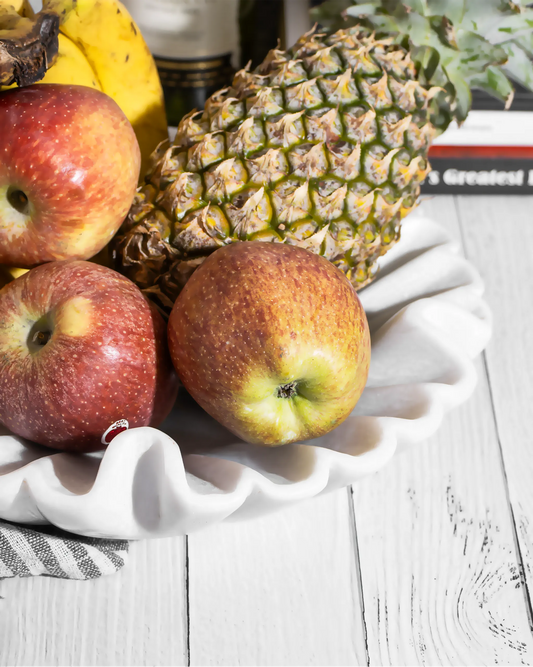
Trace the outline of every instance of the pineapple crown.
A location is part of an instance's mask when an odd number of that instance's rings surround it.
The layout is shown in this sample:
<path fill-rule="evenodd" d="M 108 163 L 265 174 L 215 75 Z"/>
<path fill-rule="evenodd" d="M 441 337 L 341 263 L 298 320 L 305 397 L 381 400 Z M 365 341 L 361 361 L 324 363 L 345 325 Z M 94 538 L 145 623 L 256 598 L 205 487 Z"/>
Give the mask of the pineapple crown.
<path fill-rule="evenodd" d="M 438 86 L 443 90 L 432 99 L 435 115 L 434 124 L 442 132 L 453 118 L 460 123 L 465 120 L 472 102 L 471 88 L 480 88 L 504 102 L 507 109 L 513 100 L 514 90 L 511 79 L 533 91 L 533 10 L 525 0 L 388 0 L 328 0 L 312 10 L 312 16 L 320 25 L 332 30 L 357 25 L 363 26 L 375 32 L 377 37 L 388 38 L 408 49 L 415 64 L 418 79 L 426 87 Z"/>

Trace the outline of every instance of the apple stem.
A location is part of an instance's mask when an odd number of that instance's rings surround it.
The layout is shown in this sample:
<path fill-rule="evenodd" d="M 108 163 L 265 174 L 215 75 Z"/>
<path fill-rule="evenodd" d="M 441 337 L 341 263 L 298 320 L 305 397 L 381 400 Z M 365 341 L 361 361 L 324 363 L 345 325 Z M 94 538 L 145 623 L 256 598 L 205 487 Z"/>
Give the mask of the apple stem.
<path fill-rule="evenodd" d="M 279 386 L 276 391 L 276 396 L 279 398 L 287 398 L 285 399 L 292 398 L 297 392 L 297 382 L 293 380 L 293 382 Z"/>

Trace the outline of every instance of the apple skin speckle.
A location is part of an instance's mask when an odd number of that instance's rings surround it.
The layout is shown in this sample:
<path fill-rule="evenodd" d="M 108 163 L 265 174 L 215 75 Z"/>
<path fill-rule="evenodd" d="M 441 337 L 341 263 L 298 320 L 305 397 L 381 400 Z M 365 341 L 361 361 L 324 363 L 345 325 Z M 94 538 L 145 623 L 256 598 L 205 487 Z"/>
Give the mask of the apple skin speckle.
<path fill-rule="evenodd" d="M 134 196 L 140 171 L 140 150 L 133 128 L 119 106 L 104 93 L 87 87 L 52 84 L 36 84 L 32 86 L 4 91 L 0 96 L 0 250 L 0 264 L 28 268 L 44 262 L 67 259 L 90 259 L 107 244 L 126 216 Z M 8 199 L 9 187 L 21 191 L 28 198 L 28 207 L 22 216 L 15 213 Z"/>
<path fill-rule="evenodd" d="M 318 437 L 336 427 L 350 414 L 366 384 L 370 360 L 370 337 L 366 315 L 354 289 L 343 273 L 324 258 L 296 246 L 254 242 L 242 242 L 221 248 L 208 257 L 194 273 L 176 300 L 169 321 L 168 329 L 170 353 L 182 383 L 197 402 L 211 415 L 244 440 L 260 445 L 278 445 Z M 278 397 L 277 389 L 295 382 L 296 395 L 289 399 Z"/>
<path fill-rule="evenodd" d="M 166 339 L 166 324 L 161 316 L 132 282 L 111 269 L 84 261 L 51 262 L 35 268 L 0 289 L 0 421 L 15 434 L 41 444 L 64 451 L 83 452 L 102 449 L 101 436 L 118 419 L 126 419 L 131 427 L 157 425 L 168 415 L 176 399 L 178 381 L 169 356 Z M 39 348 L 30 348 L 28 341 L 35 325 L 51 333 L 48 343 Z"/>

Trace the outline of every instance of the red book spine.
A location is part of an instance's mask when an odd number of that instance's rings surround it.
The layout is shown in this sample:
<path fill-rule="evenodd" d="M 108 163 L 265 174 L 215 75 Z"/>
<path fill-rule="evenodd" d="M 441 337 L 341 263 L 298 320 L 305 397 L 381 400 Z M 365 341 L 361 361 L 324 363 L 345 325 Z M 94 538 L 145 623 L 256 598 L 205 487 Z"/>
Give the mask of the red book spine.
<path fill-rule="evenodd" d="M 429 151 L 429 159 L 434 158 L 483 158 L 494 159 L 499 158 L 522 159 L 533 158 L 533 146 L 473 146 L 451 145 L 432 145 Z"/>

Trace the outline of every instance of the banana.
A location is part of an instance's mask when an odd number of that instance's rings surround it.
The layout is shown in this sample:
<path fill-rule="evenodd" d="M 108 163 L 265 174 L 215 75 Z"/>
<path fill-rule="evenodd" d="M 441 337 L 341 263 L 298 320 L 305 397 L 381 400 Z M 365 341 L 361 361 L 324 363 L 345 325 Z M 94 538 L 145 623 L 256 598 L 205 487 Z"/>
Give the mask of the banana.
<path fill-rule="evenodd" d="M 35 14 L 29 0 L 0 0 L 0 30 L 6 30 L 13 29 L 14 25 L 19 23 L 19 18 L 33 18 Z"/>
<path fill-rule="evenodd" d="M 150 155 L 159 143 L 169 137 L 162 89 L 154 60 L 139 30 L 124 5 L 117 0 L 43 0 L 43 7 L 34 20 L 43 15 L 60 17 L 58 56 L 41 81 L 48 83 L 75 83 L 100 89 L 116 101 L 130 121 L 134 129 L 140 146 L 142 158 L 141 177 L 146 172 Z M 2 9 L 8 15 L 14 11 L 21 16 L 28 16 L 28 0 L 0 0 L 0 33 L 2 28 Z"/>
<path fill-rule="evenodd" d="M 5 267 L 5 268 L 10 275 L 11 275 L 13 279 L 15 279 L 29 271 L 29 269 L 20 268 L 14 267 Z"/>
<path fill-rule="evenodd" d="M 20 85 L 28 85 L 42 78 L 46 71 L 50 67 L 57 52 L 57 35 L 59 24 L 59 18 L 56 14 L 43 11 L 36 17 L 27 0 L 0 0 L 0 85 L 10 85 L 15 81 Z"/>
<path fill-rule="evenodd" d="M 77 45 L 65 35 L 59 32 L 58 37 L 58 53 L 53 65 L 46 73 L 40 83 L 55 83 L 83 85 L 101 90 L 96 74 L 83 53 Z M 35 14 L 29 0 L 0 0 L 0 11 L 9 5 L 11 11 L 16 12 L 21 18 L 33 18 Z M 16 83 L 9 86 L 5 86 L 0 89 L 16 87 Z"/>
<path fill-rule="evenodd" d="M 58 38 L 58 54 L 53 66 L 47 71 L 40 83 L 50 83 L 73 84 L 86 86 L 101 90 L 96 73 L 80 48 L 63 33 L 59 33 Z"/>
<path fill-rule="evenodd" d="M 10 1 L 3 0 L 3 2 L 0 2 L 0 7 L 9 7 L 21 17 L 33 18 L 35 14 L 29 0 L 8 0 Z"/>
<path fill-rule="evenodd" d="M 32 18 L 36 15 L 29 1 L 30 0 L 17 0 L 14 4 L 16 10 L 22 17 Z"/>

